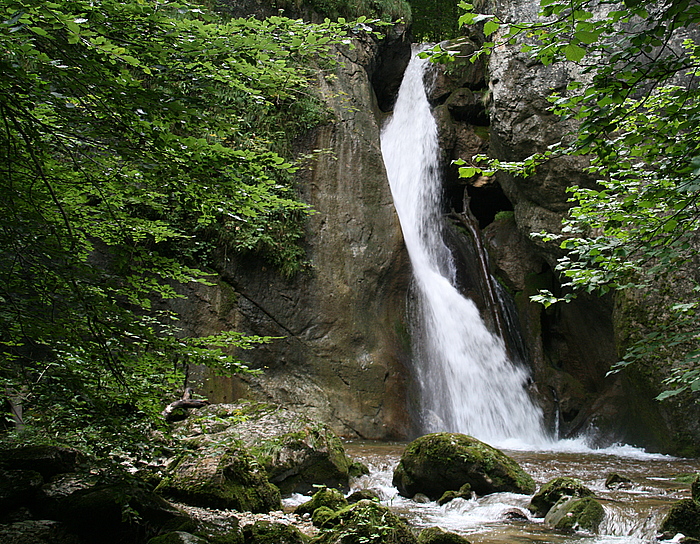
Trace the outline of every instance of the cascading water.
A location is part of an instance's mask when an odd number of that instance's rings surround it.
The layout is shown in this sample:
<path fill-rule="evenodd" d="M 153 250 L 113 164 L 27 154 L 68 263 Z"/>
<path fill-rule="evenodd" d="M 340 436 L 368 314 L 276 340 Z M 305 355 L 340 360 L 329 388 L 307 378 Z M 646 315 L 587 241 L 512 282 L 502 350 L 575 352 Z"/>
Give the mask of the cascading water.
<path fill-rule="evenodd" d="M 424 76 L 428 62 L 418 58 L 415 52 L 406 70 L 392 117 L 383 130 L 381 139 L 382 151 L 396 208 L 413 268 L 417 301 L 413 317 L 414 363 L 421 392 L 423 430 L 427 432 L 442 431 L 463 432 L 493 444 L 503 443 L 508 439 L 517 439 L 533 444 L 544 442 L 541 412 L 532 402 L 526 390 L 527 372 L 509 361 L 502 341 L 488 331 L 475 304 L 461 295 L 455 287 L 455 267 L 450 250 L 442 240 L 441 186 L 437 129 L 424 88 Z"/>

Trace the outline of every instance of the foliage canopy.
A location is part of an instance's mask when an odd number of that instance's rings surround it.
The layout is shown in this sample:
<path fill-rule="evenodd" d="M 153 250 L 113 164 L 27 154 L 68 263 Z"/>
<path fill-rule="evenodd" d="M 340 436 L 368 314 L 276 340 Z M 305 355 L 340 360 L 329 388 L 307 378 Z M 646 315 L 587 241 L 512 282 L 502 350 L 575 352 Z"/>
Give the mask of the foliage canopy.
<path fill-rule="evenodd" d="M 616 370 L 641 359 L 672 358 L 673 372 L 665 382 L 669 388 L 660 399 L 687 390 L 700 391 L 700 360 L 697 291 L 698 236 L 700 185 L 700 42 L 696 27 L 700 20 L 700 4 L 686 0 L 668 0 L 651 5 L 634 0 L 595 2 L 588 0 L 541 0 L 538 19 L 526 22 L 501 20 L 497 15 L 477 13 L 470 4 L 460 3 L 466 12 L 460 19 L 461 24 L 481 24 L 487 41 L 473 59 L 507 43 L 544 64 L 559 63 L 577 64 L 580 77 L 563 92 L 551 95 L 552 110 L 561 117 L 577 120 L 578 130 L 565 141 L 515 164 L 478 157 L 489 166 L 460 164 L 463 177 L 503 170 L 522 176 L 533 175 L 547 160 L 564 155 L 582 155 L 591 158 L 589 171 L 598 181 L 597 188 L 570 187 L 572 207 L 560 233 L 532 233 L 548 240 L 558 240 L 565 253 L 557 267 L 571 292 L 560 298 L 546 291 L 533 298 L 546 305 L 571 299 L 577 290 L 603 292 L 628 289 L 653 290 L 680 280 L 696 286 L 685 299 L 674 291 L 665 319 L 630 348 Z M 437 46 L 429 55 L 448 61 L 452 53 Z"/>
<path fill-rule="evenodd" d="M 279 17 L 223 20 L 200 6 L 176 1 L 7 0 L 0 7 L 0 219 L 0 390 L 26 409 L 26 419 L 65 439 L 68 432 L 84 437 L 146 421 L 162 409 L 163 395 L 182 382 L 182 368 L 189 363 L 206 363 L 228 373 L 247 369 L 221 349 L 226 346 L 249 347 L 266 339 L 229 332 L 208 339 L 181 339 L 175 315 L 164 310 L 163 301 L 177 296 L 176 283 L 208 281 L 199 267 L 217 242 L 238 250 L 263 250 L 281 266 L 294 267 L 300 258 L 293 221 L 309 209 L 296 199 L 290 181 L 294 168 L 276 132 L 306 129 L 323 118 L 309 91 L 310 60 L 328 56 L 328 45 L 345 39 L 345 28 L 329 21 L 315 25 Z M 287 127 L 278 122 L 285 112 L 291 112 Z M 261 120 L 277 120 L 275 130 Z"/>

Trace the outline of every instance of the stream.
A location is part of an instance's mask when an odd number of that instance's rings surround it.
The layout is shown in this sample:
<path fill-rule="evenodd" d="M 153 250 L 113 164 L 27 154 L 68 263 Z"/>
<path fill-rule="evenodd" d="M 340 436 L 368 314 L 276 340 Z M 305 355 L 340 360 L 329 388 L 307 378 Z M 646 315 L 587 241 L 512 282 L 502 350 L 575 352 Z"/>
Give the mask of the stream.
<path fill-rule="evenodd" d="M 511 493 L 499 493 L 469 500 L 456 499 L 440 507 L 436 502 L 420 503 L 400 496 L 391 483 L 392 475 L 406 444 L 351 441 L 344 445 L 349 456 L 366 464 L 371 473 L 352 482 L 352 489 L 372 489 L 378 493 L 383 503 L 417 527 L 437 526 L 464 536 L 473 544 L 524 543 L 638 544 L 656 542 L 656 531 L 668 507 L 675 501 L 690 496 L 690 485 L 675 479 L 680 475 L 700 472 L 700 459 L 683 459 L 650 453 L 628 446 L 620 446 L 591 451 L 578 441 L 555 443 L 556 451 L 534 451 L 502 450 L 514 459 L 534 478 L 538 487 L 556 477 L 569 476 L 579 478 L 592 490 L 605 508 L 606 516 L 598 535 L 580 533 L 563 534 L 544 527 L 543 518 L 534 518 L 527 509 L 530 497 Z M 633 483 L 629 489 L 609 490 L 604 485 L 606 476 L 612 472 L 627 476 Z"/>

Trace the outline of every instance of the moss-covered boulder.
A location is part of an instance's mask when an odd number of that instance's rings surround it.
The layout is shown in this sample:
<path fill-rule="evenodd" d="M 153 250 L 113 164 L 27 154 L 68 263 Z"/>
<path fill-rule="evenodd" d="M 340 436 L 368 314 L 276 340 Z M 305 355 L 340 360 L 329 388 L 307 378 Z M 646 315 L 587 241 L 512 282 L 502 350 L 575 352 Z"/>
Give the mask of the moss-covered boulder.
<path fill-rule="evenodd" d="M 455 533 L 445 531 L 438 527 L 430 527 L 423 530 L 419 535 L 418 540 L 419 544 L 469 544 L 469 541 L 464 537 Z"/>
<path fill-rule="evenodd" d="M 629 477 L 616 473 L 609 473 L 606 477 L 605 484 L 604 484 L 607 489 L 624 489 L 632 487 L 632 481 Z"/>
<path fill-rule="evenodd" d="M 306 544 L 309 539 L 294 526 L 282 523 L 259 520 L 252 525 L 248 525 L 243 528 L 244 544 Z"/>
<path fill-rule="evenodd" d="M 601 504 L 591 497 L 562 497 L 549 511 L 545 518 L 545 524 L 557 530 L 570 532 L 569 531 L 581 530 L 596 533 L 605 516 L 605 512 Z"/>
<path fill-rule="evenodd" d="M 313 511 L 312 518 L 312 524 L 317 527 L 323 526 L 329 518 L 330 519 L 334 515 L 335 511 L 330 508 L 325 506 L 321 506 Z"/>
<path fill-rule="evenodd" d="M 586 487 L 581 480 L 569 477 L 560 477 L 552 480 L 541 487 L 531 500 L 528 507 L 533 514 L 538 517 L 544 517 L 551 508 L 563 497 L 589 497 L 594 495 L 593 491 Z"/>
<path fill-rule="evenodd" d="M 221 448 L 196 452 L 185 455 L 170 471 L 156 489 L 160 493 L 191 505 L 260 513 L 281 509 L 281 498 L 279 490 L 267 480 L 267 474 L 243 447 L 234 446 L 230 448 Z"/>
<path fill-rule="evenodd" d="M 144 536 L 180 530 L 182 526 L 192 523 L 190 516 L 170 504 L 160 496 L 145 489 L 139 482 L 123 479 L 106 482 L 91 474 L 64 474 L 57 477 L 42 487 L 37 497 L 36 512 L 41 517 L 62 522 L 70 532 L 78 535 L 86 542 L 120 543 L 125 542 L 141 542 Z"/>
<path fill-rule="evenodd" d="M 408 523 L 386 508 L 375 501 L 363 500 L 348 506 L 335 513 L 323 524 L 323 528 L 319 535 L 312 539 L 310 544 L 365 544 L 369 542 L 373 544 L 417 544 L 418 542 Z"/>
<path fill-rule="evenodd" d="M 348 502 L 343 495 L 338 490 L 330 488 L 322 488 L 314 494 L 310 500 L 300 505 L 294 510 L 297 515 L 312 514 L 317 509 L 321 507 L 327 507 L 334 511 L 338 510 L 348 505 Z"/>
<path fill-rule="evenodd" d="M 437 502 L 441 506 L 457 498 L 461 498 L 467 500 L 471 498 L 472 493 L 470 484 L 465 484 L 457 491 L 451 490 L 447 491 L 439 498 Z"/>
<path fill-rule="evenodd" d="M 674 503 L 666 516 L 660 526 L 660 531 L 672 538 L 676 533 L 681 533 L 685 536 L 700 539 L 700 504 L 692 499 L 683 499 Z"/>
<path fill-rule="evenodd" d="M 269 481 L 277 486 L 283 494 L 308 493 L 319 485 L 338 488 L 346 492 L 349 488 L 349 480 L 352 461 L 346 456 L 342 441 L 328 426 L 291 410 L 260 403 L 213 404 L 199 410 L 186 421 L 176 425 L 176 432 L 193 447 L 205 449 L 211 444 L 229 441 L 240 441 L 266 471 Z M 353 472 L 362 471 L 361 466 L 353 466 Z"/>
<path fill-rule="evenodd" d="M 379 501 L 380 497 L 378 493 L 371 489 L 360 489 L 355 491 L 345 498 L 349 504 L 353 504 L 362 500 L 374 500 Z"/>
<path fill-rule="evenodd" d="M 529 494 L 535 491 L 535 481 L 512 459 L 500 451 L 472 437 L 456 433 L 434 433 L 416 439 L 407 446 L 393 475 L 393 482 L 402 496 L 411 497 L 418 493 L 422 493 L 434 500 L 439 499 L 445 491 L 453 490 L 458 491 L 464 484 L 469 484 L 474 492 L 480 496 L 496 492 L 509 492 Z"/>
<path fill-rule="evenodd" d="M 691 495 L 693 500 L 697 502 L 700 502 L 700 475 L 697 475 L 691 484 Z"/>

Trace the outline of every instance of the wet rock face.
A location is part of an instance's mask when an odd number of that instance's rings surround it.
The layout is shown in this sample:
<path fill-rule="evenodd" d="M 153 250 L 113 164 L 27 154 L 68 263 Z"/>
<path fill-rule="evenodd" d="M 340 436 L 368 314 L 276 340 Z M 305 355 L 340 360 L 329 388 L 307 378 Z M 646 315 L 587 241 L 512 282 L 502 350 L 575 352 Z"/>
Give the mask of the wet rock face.
<path fill-rule="evenodd" d="M 198 391 L 213 402 L 230 402 L 242 397 L 289 405 L 331 425 L 334 430 L 343 435 L 377 439 L 407 436 L 411 425 L 407 413 L 407 369 L 409 341 L 405 321 L 405 302 L 411 270 L 385 172 L 379 143 L 380 113 L 371 76 L 392 72 L 378 52 L 382 47 L 390 56 L 402 59 L 409 45 L 400 34 L 379 45 L 371 37 L 360 41 L 357 48 L 340 50 L 334 74 L 320 75 L 319 88 L 334 116 L 333 122 L 312 132 L 298 145 L 301 152 L 326 149 L 309 168 L 298 175 L 300 197 L 313 206 L 315 213 L 308 218 L 306 240 L 309 269 L 292 278 L 284 278 L 266 263 L 249 256 L 243 259 L 221 254 L 221 278 L 217 287 L 191 287 L 187 300 L 173 303 L 180 313 L 184 330 L 197 335 L 232 329 L 281 339 L 238 355 L 265 374 L 234 379 L 201 377 Z M 381 90 L 384 102 L 390 101 L 391 85 Z"/>
<path fill-rule="evenodd" d="M 393 482 L 403 496 L 412 497 L 419 492 L 436 501 L 448 490 L 458 491 L 467 483 L 478 496 L 498 492 L 509 492 L 529 494 L 535 491 L 534 480 L 512 459 L 500 451 L 472 437 L 456 433 L 433 433 L 416 439 L 407 446 L 394 473 Z"/>

